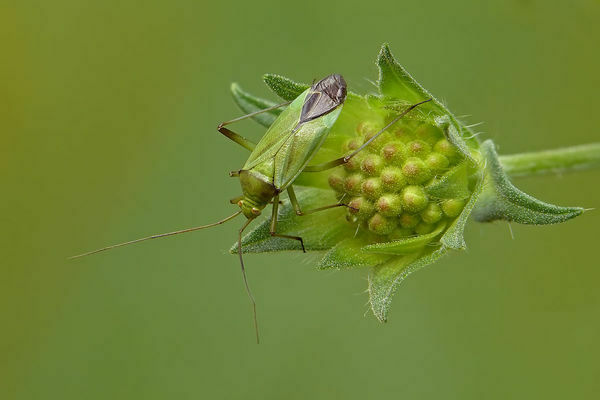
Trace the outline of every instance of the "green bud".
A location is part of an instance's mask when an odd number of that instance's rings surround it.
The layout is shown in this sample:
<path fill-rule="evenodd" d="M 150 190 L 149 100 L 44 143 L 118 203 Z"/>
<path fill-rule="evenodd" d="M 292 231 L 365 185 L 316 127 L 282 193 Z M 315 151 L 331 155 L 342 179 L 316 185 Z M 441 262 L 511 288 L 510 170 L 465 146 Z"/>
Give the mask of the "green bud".
<path fill-rule="evenodd" d="M 385 161 L 389 164 L 398 164 L 404 160 L 406 156 L 406 151 L 405 146 L 402 142 L 398 141 L 394 141 L 386 144 L 382 147 L 381 151 L 381 155 Z"/>
<path fill-rule="evenodd" d="M 337 192 L 341 192 L 344 191 L 345 174 L 344 174 L 343 170 L 337 169 L 332 173 L 330 174 L 328 178 L 328 182 L 330 187 Z"/>
<path fill-rule="evenodd" d="M 425 163 L 432 171 L 438 172 L 445 169 L 449 166 L 449 162 L 448 158 L 443 155 L 439 153 L 433 152 L 426 156 Z"/>
<path fill-rule="evenodd" d="M 343 148 L 345 151 L 351 151 L 355 150 L 359 148 L 361 144 L 359 140 L 357 138 L 353 138 L 348 140 L 347 140 L 344 145 Z"/>
<path fill-rule="evenodd" d="M 429 224 L 422 222 L 415 227 L 415 232 L 420 235 L 431 233 L 435 228 L 434 224 Z"/>
<path fill-rule="evenodd" d="M 344 165 L 345 170 L 349 172 L 355 172 L 360 171 L 362 161 L 364 157 L 364 154 L 360 154 L 363 152 L 360 152 L 348 160 Z"/>
<path fill-rule="evenodd" d="M 363 179 L 361 174 L 353 174 L 346 177 L 344 181 L 344 188 L 345 192 L 355 196 L 360 195 L 361 191 L 361 187 Z"/>
<path fill-rule="evenodd" d="M 446 139 L 440 139 L 434 146 L 434 151 L 438 152 L 446 157 L 451 161 L 452 161 L 458 158 L 458 153 L 455 147 Z"/>
<path fill-rule="evenodd" d="M 383 132 L 368 145 L 367 148 L 368 149 L 372 151 L 380 151 L 384 145 L 392 140 L 393 138 L 392 134 L 386 131 L 384 132 Z M 367 142 L 370 138 L 374 136 L 375 135 L 368 135 L 367 137 L 366 135 L 364 141 Z M 375 134 L 377 133 L 376 131 Z"/>
<path fill-rule="evenodd" d="M 357 126 L 357 131 L 363 138 L 363 144 L 365 143 L 373 137 L 383 128 L 383 124 L 373 121 L 364 121 Z M 383 145 L 391 140 L 391 136 L 387 132 L 383 132 L 374 140 L 367 146 L 367 149 L 372 150 L 379 150 Z"/>
<path fill-rule="evenodd" d="M 408 143 L 411 139 L 412 141 L 412 132 L 410 127 L 404 124 L 398 124 L 398 126 L 394 129 L 393 130 L 393 137 L 403 143 Z"/>
<path fill-rule="evenodd" d="M 424 141 L 420 140 L 415 140 L 407 143 L 407 152 L 408 156 L 417 157 L 423 158 L 424 157 L 431 152 L 431 146 Z"/>
<path fill-rule="evenodd" d="M 461 212 L 465 205 L 465 200 L 459 199 L 448 199 L 443 201 L 442 202 L 441 207 L 444 213 L 449 217 L 454 217 L 458 216 Z"/>
<path fill-rule="evenodd" d="M 402 211 L 401 200 L 400 196 L 393 194 L 387 194 L 382 196 L 376 201 L 375 205 L 375 209 L 382 215 L 386 217 L 390 217 L 399 215 Z"/>
<path fill-rule="evenodd" d="M 427 206 L 428 202 L 428 198 L 424 190 L 421 186 L 408 186 L 403 189 L 401 194 L 402 200 L 402 204 L 405 210 L 410 213 L 417 213 L 423 210 Z"/>
<path fill-rule="evenodd" d="M 414 129 L 414 137 L 419 140 L 425 141 L 432 146 L 442 137 L 442 132 L 436 127 L 432 125 L 427 123 L 423 123 Z"/>
<path fill-rule="evenodd" d="M 372 232 L 381 235 L 386 235 L 392 232 L 396 227 L 396 226 L 392 220 L 386 218 L 377 212 L 376 214 L 371 217 L 368 222 L 368 229 Z"/>
<path fill-rule="evenodd" d="M 407 160 L 402 167 L 403 174 L 406 178 L 407 182 L 413 184 L 420 184 L 425 182 L 431 178 L 431 171 L 426 165 L 424 161 L 418 158 L 412 157 Z"/>
<path fill-rule="evenodd" d="M 407 184 L 406 179 L 402 172 L 401 168 L 393 167 L 388 167 L 383 169 L 380 176 L 382 185 L 384 190 L 390 192 L 395 192 L 399 190 Z"/>
<path fill-rule="evenodd" d="M 427 206 L 420 214 L 423 221 L 428 224 L 433 224 L 439 221 L 443 217 L 442 208 L 436 203 L 429 203 Z"/>
<path fill-rule="evenodd" d="M 364 137 L 368 136 L 370 137 L 374 134 L 378 132 L 383 126 L 382 124 L 373 120 L 365 120 L 358 123 L 356 127 L 356 133 Z"/>
<path fill-rule="evenodd" d="M 365 174 L 373 176 L 379 174 L 382 169 L 384 165 L 384 161 L 380 156 L 373 154 L 368 154 L 362 161 L 361 165 L 361 169 Z"/>
<path fill-rule="evenodd" d="M 411 229 L 416 227 L 420 222 L 421 220 L 419 216 L 415 214 L 411 214 L 405 213 L 399 217 L 400 226 L 407 229 Z"/>
<path fill-rule="evenodd" d="M 383 191 L 381 179 L 377 178 L 367 178 L 362 184 L 362 192 L 364 196 L 371 200 L 375 200 L 380 197 Z"/>
<path fill-rule="evenodd" d="M 348 215 L 354 217 L 358 221 L 364 221 L 372 215 L 374 211 L 374 207 L 372 203 L 363 197 L 354 197 L 348 204 Z"/>

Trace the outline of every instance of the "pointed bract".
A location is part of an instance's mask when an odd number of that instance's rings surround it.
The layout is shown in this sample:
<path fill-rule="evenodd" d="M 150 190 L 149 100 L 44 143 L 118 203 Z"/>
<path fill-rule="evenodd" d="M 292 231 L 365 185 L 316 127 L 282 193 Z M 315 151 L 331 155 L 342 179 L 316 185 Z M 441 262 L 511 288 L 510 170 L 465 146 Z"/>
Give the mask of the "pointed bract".
<path fill-rule="evenodd" d="M 276 94 L 283 99 L 287 101 L 292 101 L 308 88 L 310 85 L 305 84 L 296 82 L 288 78 L 275 74 L 266 74 L 262 77 L 267 86 Z"/>
<path fill-rule="evenodd" d="M 514 221 L 519 223 L 540 225 L 560 223 L 573 218 L 583 213 L 584 209 L 579 207 L 562 207 L 543 202 L 517 189 L 509 180 L 502 167 L 492 141 L 487 139 L 481 146 L 482 153 L 487 163 L 486 188 L 473 212 L 474 219 L 480 222 L 488 222 L 496 220 Z"/>
<path fill-rule="evenodd" d="M 380 322 L 386 322 L 388 313 L 391 303 L 392 297 L 400 284 L 404 279 L 412 273 L 436 261 L 448 251 L 444 247 L 436 249 L 428 249 L 422 253 L 393 258 L 385 263 L 376 266 L 371 269 L 368 279 L 368 284 L 369 302 L 373 313 Z"/>

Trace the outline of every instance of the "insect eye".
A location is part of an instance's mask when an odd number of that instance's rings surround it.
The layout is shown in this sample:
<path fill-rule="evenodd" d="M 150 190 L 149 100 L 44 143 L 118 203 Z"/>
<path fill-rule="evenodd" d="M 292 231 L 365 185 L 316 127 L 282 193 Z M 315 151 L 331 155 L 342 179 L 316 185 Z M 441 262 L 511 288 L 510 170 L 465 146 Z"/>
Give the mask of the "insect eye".
<path fill-rule="evenodd" d="M 240 208 L 243 207 L 244 202 L 242 201 L 244 200 L 239 200 L 237 203 L 237 204 Z"/>
<path fill-rule="evenodd" d="M 251 210 L 252 214 L 257 215 L 257 216 L 261 214 L 261 212 L 258 208 L 254 207 Z"/>

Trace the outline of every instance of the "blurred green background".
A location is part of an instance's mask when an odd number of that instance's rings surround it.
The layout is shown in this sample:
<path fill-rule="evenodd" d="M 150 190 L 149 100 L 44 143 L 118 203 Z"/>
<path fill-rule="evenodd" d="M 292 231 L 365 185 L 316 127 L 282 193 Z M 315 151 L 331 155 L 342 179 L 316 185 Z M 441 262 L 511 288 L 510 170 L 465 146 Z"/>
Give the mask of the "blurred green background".
<path fill-rule="evenodd" d="M 453 255 L 409 278 L 397 293 L 388 324 L 380 325 L 366 308 L 366 271 L 317 272 L 311 255 L 288 253 L 247 256 L 249 278 L 258 302 L 263 345 L 255 346 L 250 309 L 236 258 L 227 254 L 239 223 L 126 248 L 75 261 L 66 261 L 69 255 L 144 235 L 210 222 L 233 211 L 227 200 L 239 193 L 239 184 L 226 173 L 241 166 L 248 154 L 215 132 L 217 123 L 240 115 L 228 92 L 232 80 L 261 96 L 270 96 L 260 77 L 270 71 L 308 82 L 332 72 L 343 73 L 353 91 L 367 91 L 377 72 L 373 61 L 382 42 L 389 42 L 398 59 L 422 84 L 470 122 L 483 122 L 484 137 L 494 139 L 504 154 L 598 141 L 600 5 L 599 1 L 463 1 L 303 2 L 97 1 L 11 1 L 0 6 L 0 95 L 1 173 L 0 392 L 1 399 L 226 399 L 493 398 L 593 398 L 599 393 L 600 302 L 597 245 L 600 217 L 596 210 L 560 226 L 536 227 L 513 225 L 514 241 L 505 223 L 468 226 L 468 251 Z M 544 200 L 563 205 L 600 206 L 599 171 L 518 180 L 516 185 Z M 257 125 L 242 123 L 236 129 L 256 139 L 263 132 Z"/>

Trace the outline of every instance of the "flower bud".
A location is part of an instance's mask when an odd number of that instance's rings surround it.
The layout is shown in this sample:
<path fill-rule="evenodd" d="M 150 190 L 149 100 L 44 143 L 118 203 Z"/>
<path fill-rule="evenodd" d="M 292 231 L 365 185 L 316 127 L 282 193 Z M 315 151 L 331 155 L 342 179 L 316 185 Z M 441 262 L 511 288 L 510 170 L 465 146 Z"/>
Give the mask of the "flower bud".
<path fill-rule="evenodd" d="M 416 213 L 421 211 L 427 206 L 428 202 L 428 198 L 424 190 L 421 186 L 416 186 L 412 185 L 404 188 L 401 194 L 403 207 L 407 212 L 412 213 Z"/>
<path fill-rule="evenodd" d="M 407 143 L 412 139 L 411 128 L 407 125 L 398 123 L 396 128 L 394 129 L 393 130 L 393 137 L 403 143 Z"/>
<path fill-rule="evenodd" d="M 382 185 L 384 190 L 390 192 L 396 192 L 406 185 L 406 179 L 402 172 L 401 168 L 393 167 L 388 167 L 383 169 L 380 176 Z"/>
<path fill-rule="evenodd" d="M 412 157 L 407 160 L 402 167 L 402 172 L 406 179 L 408 183 L 414 184 L 418 184 L 423 183 L 430 179 L 431 177 L 430 169 L 426 166 L 425 162 L 418 158 Z"/>
<path fill-rule="evenodd" d="M 431 170 L 435 172 L 439 172 L 445 170 L 449 166 L 449 162 L 448 158 L 443 155 L 439 153 L 433 152 L 428 155 L 425 159 L 425 163 Z"/>
<path fill-rule="evenodd" d="M 410 229 L 414 228 L 419 224 L 421 220 L 419 216 L 415 214 L 403 213 L 399 218 L 399 222 L 401 227 L 408 229 Z"/>
<path fill-rule="evenodd" d="M 348 215 L 355 217 L 359 221 L 364 221 L 372 215 L 374 211 L 374 207 L 372 203 L 363 197 L 354 197 L 348 204 Z"/>
<path fill-rule="evenodd" d="M 371 200 L 375 200 L 380 197 L 383 191 L 381 178 L 369 178 L 364 181 L 363 182 L 361 187 L 363 195 L 367 198 Z"/>
<path fill-rule="evenodd" d="M 354 156 L 347 161 L 344 165 L 344 169 L 349 172 L 359 172 L 361 167 L 362 160 L 364 159 L 365 155 L 363 152 L 360 152 Z"/>
<path fill-rule="evenodd" d="M 458 216 L 461 212 L 465 205 L 465 200 L 459 199 L 448 199 L 443 201 L 442 202 L 441 207 L 444 213 L 449 217 L 454 217 Z"/>
<path fill-rule="evenodd" d="M 328 178 L 328 183 L 331 188 L 337 192 L 343 192 L 344 190 L 345 174 L 342 169 L 337 169 L 337 170 L 330 174 Z"/>
<path fill-rule="evenodd" d="M 414 137 L 419 140 L 425 141 L 432 147 L 442 135 L 442 132 L 436 127 L 428 123 L 423 123 L 414 129 Z"/>
<path fill-rule="evenodd" d="M 394 230 L 396 226 L 393 221 L 385 217 L 378 213 L 377 213 L 371 217 L 368 222 L 368 229 L 372 232 L 381 235 L 385 235 L 390 233 Z"/>
<path fill-rule="evenodd" d="M 409 157 L 417 157 L 422 158 L 431 152 L 431 146 L 424 141 L 420 140 L 415 140 L 407 143 L 407 153 Z"/>
<path fill-rule="evenodd" d="M 344 190 L 348 193 L 355 196 L 360 195 L 361 191 L 361 187 L 363 180 L 362 175 L 356 173 L 346 177 L 344 181 Z"/>
<path fill-rule="evenodd" d="M 397 165 L 405 159 L 406 155 L 406 150 L 405 146 L 402 142 L 398 141 L 393 141 L 384 145 L 381 150 L 381 155 L 388 164 Z"/>
<path fill-rule="evenodd" d="M 382 196 L 376 201 L 375 205 L 375 209 L 382 215 L 386 217 L 391 217 L 399 215 L 402 211 L 401 200 L 400 196 L 393 194 L 387 194 Z"/>
<path fill-rule="evenodd" d="M 453 161 L 458 158 L 458 153 L 456 149 L 453 144 L 446 139 L 440 139 L 434 146 L 434 151 L 443 155 L 451 161 Z"/>
<path fill-rule="evenodd" d="M 383 128 L 383 124 L 373 121 L 364 121 L 359 123 L 357 127 L 357 131 L 363 138 L 363 144 L 372 138 Z M 386 143 L 392 138 L 385 132 L 383 132 L 367 146 L 367 149 L 372 150 L 378 150 Z"/>
<path fill-rule="evenodd" d="M 348 140 L 347 140 L 343 146 L 344 152 L 347 152 L 355 150 L 359 148 L 361 144 L 358 138 L 353 138 Z"/>
<path fill-rule="evenodd" d="M 429 224 L 424 222 L 420 222 L 415 228 L 415 231 L 417 234 L 422 235 L 430 233 L 436 228 L 433 224 Z"/>
<path fill-rule="evenodd" d="M 363 120 L 357 124 L 356 128 L 356 132 L 361 136 L 366 137 L 364 136 L 372 135 L 378 132 L 383 126 L 382 124 L 376 121 L 372 120 Z"/>
<path fill-rule="evenodd" d="M 436 203 L 429 203 L 425 209 L 420 213 L 420 215 L 423 221 L 428 224 L 433 224 L 439 221 L 443 217 L 442 208 Z"/>
<path fill-rule="evenodd" d="M 361 170 L 366 174 L 371 176 L 379 174 L 382 169 L 384 165 L 384 161 L 380 156 L 373 154 L 368 154 L 362 161 L 361 166 Z"/>

